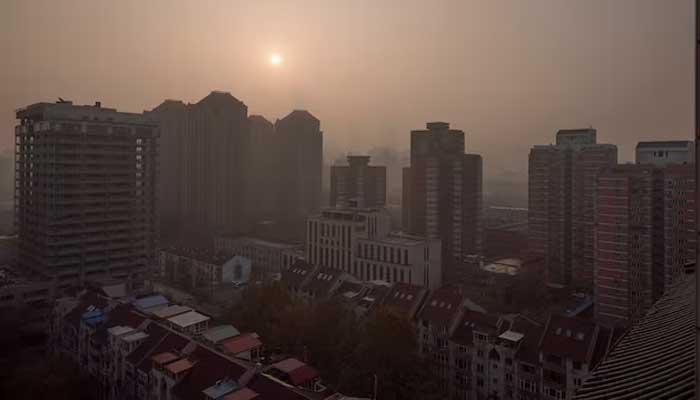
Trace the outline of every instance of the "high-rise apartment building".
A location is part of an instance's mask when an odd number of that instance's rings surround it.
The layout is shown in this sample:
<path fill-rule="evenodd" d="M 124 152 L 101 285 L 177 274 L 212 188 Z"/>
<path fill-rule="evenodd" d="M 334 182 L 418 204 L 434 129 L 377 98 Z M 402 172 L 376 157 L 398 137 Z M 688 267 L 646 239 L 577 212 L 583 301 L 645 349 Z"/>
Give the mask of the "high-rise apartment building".
<path fill-rule="evenodd" d="M 678 141 L 655 141 L 639 142 L 636 147 L 635 152 L 635 159 L 637 164 L 652 164 L 661 167 L 673 164 L 677 165 L 688 164 L 694 164 L 695 156 L 695 147 L 693 141 L 682 140 Z"/>
<path fill-rule="evenodd" d="M 386 206 L 386 167 L 382 166 L 369 166 L 370 156 L 348 156 L 347 161 L 348 165 L 335 165 L 331 167 L 330 185 L 330 207 L 339 207 L 380 208 Z"/>
<path fill-rule="evenodd" d="M 596 198 L 597 204 L 595 218 L 596 227 L 595 238 L 595 286 L 594 290 L 596 319 L 600 322 L 615 325 L 627 325 L 640 319 L 653 302 L 655 268 L 663 264 L 663 248 L 657 245 L 662 242 L 663 228 L 663 177 L 660 170 L 649 164 L 627 164 L 606 168 L 599 173 L 597 180 Z"/>
<path fill-rule="evenodd" d="M 617 147 L 610 144 L 598 144 L 596 130 L 591 129 L 558 130 L 555 145 L 534 146 L 529 153 L 529 214 L 528 218 L 530 242 L 529 246 L 531 250 L 544 255 L 546 262 L 547 280 L 552 283 L 567 284 L 586 289 L 593 288 L 594 252 L 594 235 L 595 227 L 592 219 L 595 209 L 595 199 L 596 177 L 600 168 L 617 164 Z"/>
<path fill-rule="evenodd" d="M 262 116 L 258 115 L 250 115 L 249 120 L 250 139 L 246 165 L 248 182 L 246 193 L 248 216 L 252 222 L 256 222 L 277 220 L 278 216 L 276 213 L 279 183 L 280 159 L 279 155 L 280 149 L 277 143 L 277 136 L 272 123 Z"/>
<path fill-rule="evenodd" d="M 307 111 L 303 110 L 296 110 L 283 118 L 276 121 L 275 126 L 278 148 L 280 148 L 278 178 L 278 194 L 276 207 L 279 213 L 280 221 L 289 226 L 293 237 L 303 238 L 306 218 L 316 213 L 320 210 L 321 201 L 323 136 L 320 127 L 320 121 Z"/>
<path fill-rule="evenodd" d="M 432 122 L 427 124 L 427 130 L 415 130 L 411 132 L 411 165 L 403 170 L 403 186 L 402 221 L 405 231 L 411 234 L 441 240 L 444 282 L 460 280 L 460 268 L 466 255 L 481 254 L 481 237 L 482 161 L 479 155 L 465 154 L 464 131 L 451 129 L 446 122 Z"/>
<path fill-rule="evenodd" d="M 654 297 L 659 298 L 683 273 L 684 266 L 695 261 L 697 245 L 696 202 L 696 191 L 695 168 L 694 164 L 676 165 L 668 165 L 663 168 L 664 202 L 664 230 L 663 234 L 664 266 L 655 276 L 655 283 Z"/>
<path fill-rule="evenodd" d="M 244 232 L 248 221 L 245 206 L 246 181 L 245 176 L 249 136 L 247 106 L 229 93 L 214 91 L 195 104 L 185 104 L 180 101 L 167 100 L 146 114 L 159 124 L 163 133 L 160 141 L 161 157 L 159 163 L 159 169 L 162 180 L 158 202 L 162 214 L 163 232 L 165 240 L 209 243 L 214 234 Z"/>
<path fill-rule="evenodd" d="M 20 121 L 15 130 L 15 221 L 18 238 L 18 267 L 32 270 L 56 279 L 59 283 L 82 282 L 86 280 L 123 279 L 138 285 L 147 269 L 155 264 L 155 250 L 157 217 L 155 200 L 157 167 L 156 162 L 158 127 L 143 115 L 120 112 L 97 103 L 93 106 L 74 105 L 70 102 L 62 101 L 56 103 L 37 103 L 17 111 L 16 116 Z"/>
<path fill-rule="evenodd" d="M 663 232 L 657 232 L 657 237 L 663 238 L 654 243 L 663 254 L 663 266 L 659 265 L 654 272 L 654 299 L 659 298 L 663 293 L 682 273 L 683 267 L 688 263 L 694 261 L 697 243 L 696 236 L 695 196 L 696 190 L 694 165 L 695 161 L 695 147 L 693 141 L 653 141 L 651 142 L 640 142 L 636 147 L 636 163 L 653 165 L 661 170 L 663 175 L 663 212 L 659 214 L 658 218 L 663 218 Z"/>

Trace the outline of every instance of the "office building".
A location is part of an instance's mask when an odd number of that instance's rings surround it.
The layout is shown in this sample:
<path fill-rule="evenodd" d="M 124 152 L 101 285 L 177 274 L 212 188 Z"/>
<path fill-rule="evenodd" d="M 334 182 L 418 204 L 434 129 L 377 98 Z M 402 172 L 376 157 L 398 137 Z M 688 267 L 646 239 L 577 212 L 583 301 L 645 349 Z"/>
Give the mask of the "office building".
<path fill-rule="evenodd" d="M 380 208 L 386 206 L 386 167 L 382 166 L 369 166 L 370 156 L 347 156 L 347 165 L 335 165 L 331 167 L 330 184 L 330 207 L 336 207 Z"/>
<path fill-rule="evenodd" d="M 15 129 L 15 221 L 18 238 L 18 265 L 20 269 L 36 271 L 45 276 L 56 278 L 61 285 L 91 279 L 127 279 L 135 285 L 142 281 L 145 273 L 155 262 L 155 253 L 157 217 L 155 200 L 156 178 L 157 127 L 141 114 L 126 113 L 103 107 L 98 101 L 94 106 L 76 105 L 66 101 L 55 103 L 37 103 L 18 110 L 16 115 L 20 122 Z"/>
<path fill-rule="evenodd" d="M 596 130 L 592 129 L 559 130 L 554 145 L 534 146 L 529 153 L 529 248 L 545 256 L 547 278 L 550 283 L 564 284 L 590 290 L 593 286 L 594 252 L 594 235 L 595 227 L 591 218 L 595 209 L 595 199 L 596 177 L 601 168 L 617 164 L 617 147 L 610 144 L 597 144 Z"/>
<path fill-rule="evenodd" d="M 386 209 L 360 209 L 356 208 L 336 209 L 324 209 L 320 215 L 309 218 L 307 225 L 307 249 L 306 258 L 312 264 L 335 270 L 340 270 L 360 279 L 369 281 L 380 280 L 389 283 L 402 282 L 430 288 L 438 288 L 442 282 L 440 239 L 431 239 L 390 231 L 390 218 Z"/>
<path fill-rule="evenodd" d="M 427 124 L 427 130 L 415 130 L 411 132 L 411 157 L 410 166 L 403 171 L 403 206 L 402 225 L 407 233 L 431 239 L 440 239 L 442 243 L 442 261 L 444 265 L 443 278 L 448 283 L 459 279 L 462 261 L 466 255 L 481 254 L 482 186 L 482 161 L 479 155 L 465 154 L 464 131 L 451 129 L 446 122 L 432 122 Z"/>

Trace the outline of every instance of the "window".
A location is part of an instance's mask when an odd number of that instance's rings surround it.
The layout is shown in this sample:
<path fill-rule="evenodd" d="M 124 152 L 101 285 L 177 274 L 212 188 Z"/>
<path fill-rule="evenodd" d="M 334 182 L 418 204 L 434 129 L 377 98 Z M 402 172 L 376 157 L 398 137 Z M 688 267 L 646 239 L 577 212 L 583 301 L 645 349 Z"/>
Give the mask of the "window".
<path fill-rule="evenodd" d="M 521 390 L 529 392 L 534 393 L 537 391 L 537 384 L 534 382 L 528 380 L 520 379 L 519 382 L 519 387 Z"/>

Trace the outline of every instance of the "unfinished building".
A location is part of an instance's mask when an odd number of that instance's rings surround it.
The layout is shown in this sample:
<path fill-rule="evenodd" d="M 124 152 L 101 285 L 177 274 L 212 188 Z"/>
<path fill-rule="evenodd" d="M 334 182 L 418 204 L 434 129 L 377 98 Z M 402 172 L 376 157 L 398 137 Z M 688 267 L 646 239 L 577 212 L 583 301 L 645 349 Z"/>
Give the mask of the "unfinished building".
<path fill-rule="evenodd" d="M 102 107 L 98 101 L 94 106 L 76 105 L 62 100 L 57 103 L 37 103 L 16 111 L 19 122 L 15 129 L 15 223 L 18 236 L 18 268 L 32 270 L 54 280 L 59 287 L 88 280 L 126 279 L 137 286 L 155 260 L 156 226 L 155 192 L 157 171 L 156 161 L 158 127 L 141 114 L 126 113 Z"/>

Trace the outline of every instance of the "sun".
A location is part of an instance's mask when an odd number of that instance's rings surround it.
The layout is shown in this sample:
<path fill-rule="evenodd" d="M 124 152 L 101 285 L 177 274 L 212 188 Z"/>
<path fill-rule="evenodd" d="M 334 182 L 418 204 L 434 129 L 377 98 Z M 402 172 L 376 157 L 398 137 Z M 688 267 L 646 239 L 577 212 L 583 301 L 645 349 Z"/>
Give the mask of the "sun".
<path fill-rule="evenodd" d="M 272 53 L 269 60 L 270 64 L 274 66 L 278 66 L 282 64 L 283 60 L 282 56 L 278 53 Z"/>

